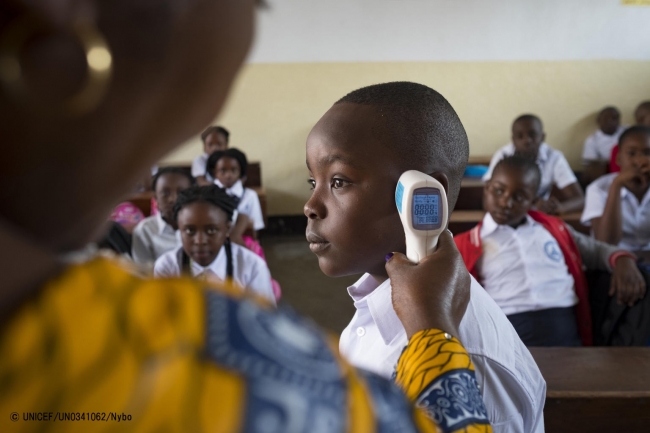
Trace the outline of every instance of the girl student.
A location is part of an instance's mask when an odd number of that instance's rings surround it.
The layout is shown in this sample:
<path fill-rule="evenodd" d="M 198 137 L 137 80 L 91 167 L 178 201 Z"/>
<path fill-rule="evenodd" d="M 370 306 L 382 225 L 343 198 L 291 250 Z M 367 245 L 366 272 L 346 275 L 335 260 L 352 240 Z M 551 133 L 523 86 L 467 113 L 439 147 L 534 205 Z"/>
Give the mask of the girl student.
<path fill-rule="evenodd" d="M 154 176 L 152 184 L 156 206 L 159 212 L 144 219 L 133 229 L 132 250 L 132 256 L 135 262 L 143 264 L 152 264 L 164 253 L 177 247 L 181 244 L 177 236 L 173 212 L 173 207 L 180 192 L 194 185 L 194 179 L 187 170 L 176 167 L 161 168 Z"/>
<path fill-rule="evenodd" d="M 179 193 L 173 212 L 180 234 L 182 246 L 163 254 L 156 262 L 154 268 L 154 277 L 168 277 L 188 274 L 194 277 L 208 279 L 231 280 L 240 286 L 268 300 L 275 305 L 275 297 L 268 268 L 265 261 L 247 249 L 231 242 L 229 238 L 232 217 L 236 206 L 236 201 L 222 189 L 215 185 L 192 187 Z"/>
<path fill-rule="evenodd" d="M 209 173 L 213 176 L 215 185 L 225 189 L 228 194 L 236 199 L 237 203 L 237 212 L 241 215 L 245 215 L 248 219 L 248 225 L 256 232 L 264 228 L 265 226 L 259 198 L 254 190 L 242 186 L 247 174 L 248 164 L 246 156 L 243 152 L 235 148 L 229 148 L 229 149 L 212 153 L 208 159 L 206 166 L 207 173 Z"/>

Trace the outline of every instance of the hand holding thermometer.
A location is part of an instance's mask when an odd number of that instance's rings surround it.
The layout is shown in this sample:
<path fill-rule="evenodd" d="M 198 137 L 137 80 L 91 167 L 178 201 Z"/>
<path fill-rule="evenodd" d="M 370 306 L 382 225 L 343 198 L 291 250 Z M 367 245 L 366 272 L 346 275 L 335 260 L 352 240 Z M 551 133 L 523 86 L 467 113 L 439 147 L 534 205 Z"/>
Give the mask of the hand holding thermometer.
<path fill-rule="evenodd" d="M 409 260 L 417 263 L 436 250 L 439 236 L 442 231 L 446 229 L 448 218 L 448 206 L 446 194 L 443 185 L 432 177 L 415 170 L 403 172 L 398 182 L 395 195 L 396 203 L 405 232 L 406 238 L 406 254 Z"/>

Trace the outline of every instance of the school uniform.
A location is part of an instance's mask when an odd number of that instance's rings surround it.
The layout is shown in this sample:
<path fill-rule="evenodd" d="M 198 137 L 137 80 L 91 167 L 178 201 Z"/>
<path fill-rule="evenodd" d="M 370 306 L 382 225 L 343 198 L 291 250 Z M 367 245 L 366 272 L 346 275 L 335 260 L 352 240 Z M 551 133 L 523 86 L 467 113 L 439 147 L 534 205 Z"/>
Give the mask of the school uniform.
<path fill-rule="evenodd" d="M 634 194 L 623 186 L 620 193 L 622 220 L 622 238 L 618 245 L 620 248 L 632 251 L 637 250 L 650 250 L 650 187 L 640 202 Z M 581 223 L 590 227 L 592 219 L 601 217 L 604 213 L 608 195 L 612 183 L 619 173 L 611 173 L 600 177 L 589 185 L 586 190 L 585 205 L 581 218 Z"/>
<path fill-rule="evenodd" d="M 524 341 L 531 345 L 565 345 L 592 344 L 591 316 L 587 282 L 583 269 L 611 271 L 620 249 L 578 233 L 560 219 L 535 211 L 530 211 L 523 224 L 514 229 L 506 225 L 497 225 L 488 213 L 474 229 L 457 235 L 454 239 L 467 268 L 484 286 L 486 291 L 506 313 Z"/>
<path fill-rule="evenodd" d="M 232 259 L 232 279 L 238 285 L 249 290 L 270 301 L 275 305 L 276 301 L 272 286 L 270 272 L 264 260 L 244 247 L 231 243 Z M 190 259 L 190 268 L 192 276 L 199 278 L 216 278 L 225 282 L 227 275 L 228 258 L 225 247 L 222 247 L 214 261 L 207 266 L 203 267 Z M 180 276 L 182 272 L 183 248 L 179 247 L 162 255 L 154 264 L 154 277 L 169 277 Z"/>
<path fill-rule="evenodd" d="M 253 223 L 254 230 L 262 230 L 265 226 L 261 206 L 258 195 L 254 190 L 244 187 L 240 179 L 231 188 L 227 188 L 226 193 L 238 199 L 237 212 L 248 216 Z M 224 188 L 223 184 L 217 179 L 213 182 L 221 188 Z"/>
<path fill-rule="evenodd" d="M 552 148 L 546 143 L 541 143 L 536 161 L 541 173 L 541 180 L 537 195 L 544 199 L 549 199 L 554 184 L 559 190 L 577 182 L 577 178 L 571 169 L 566 159 L 561 151 Z M 515 153 L 515 149 L 514 144 L 509 143 L 497 151 L 492 157 L 488 171 L 483 177 L 484 182 L 489 180 L 496 165 L 500 160 Z"/>
<path fill-rule="evenodd" d="M 546 384 L 534 360 L 503 313 L 476 280 L 472 277 L 470 302 L 460 325 L 458 337 L 467 350 L 475 367 L 476 376 L 494 433 L 514 432 L 544 432 L 543 410 L 546 394 Z M 387 378 L 391 377 L 398 359 L 407 342 L 406 332 L 392 306 L 390 280 L 379 282 L 367 273 L 347 290 L 354 301 L 356 313 L 341 335 L 339 343 L 340 352 L 354 366 L 368 370 Z"/>
<path fill-rule="evenodd" d="M 201 176 L 205 176 L 207 181 L 213 181 L 213 178 L 211 174 L 207 172 L 207 162 L 210 155 L 206 153 L 203 153 L 195 158 L 192 163 L 191 172 L 192 176 L 196 178 Z"/>
<path fill-rule="evenodd" d="M 602 130 L 598 129 L 585 140 L 584 144 L 582 157 L 583 163 L 590 161 L 609 162 L 613 148 L 617 145 L 620 135 L 627 129 L 621 125 L 614 134 L 610 135 L 605 134 Z"/>
<path fill-rule="evenodd" d="M 160 214 L 148 217 L 141 221 L 135 228 L 133 232 L 132 245 L 132 257 L 135 262 L 144 264 L 149 263 L 153 263 L 162 255 L 166 252 L 177 248 L 181 243 L 180 237 L 176 230 L 164 220 Z"/>

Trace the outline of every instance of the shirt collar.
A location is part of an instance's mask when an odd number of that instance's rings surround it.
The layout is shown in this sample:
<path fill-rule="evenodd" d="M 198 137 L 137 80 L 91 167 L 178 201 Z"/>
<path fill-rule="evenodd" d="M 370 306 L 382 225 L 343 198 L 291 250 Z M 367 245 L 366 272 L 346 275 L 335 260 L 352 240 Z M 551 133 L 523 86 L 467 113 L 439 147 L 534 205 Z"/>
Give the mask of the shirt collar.
<path fill-rule="evenodd" d="M 172 226 L 165 222 L 160 213 L 159 211 L 156 215 L 156 219 L 158 227 L 158 233 L 161 234 L 166 233 L 173 234 L 176 232 L 175 231 Z"/>
<path fill-rule="evenodd" d="M 506 225 L 500 225 L 496 223 L 489 212 L 486 212 L 483 221 L 481 228 L 480 234 L 481 238 L 487 237 L 493 233 L 500 228 L 509 228 L 515 230 L 510 227 Z M 526 221 L 521 225 L 519 227 L 527 226 L 536 224 L 530 215 L 526 215 Z"/>
<path fill-rule="evenodd" d="M 241 180 L 237 180 L 234 185 L 230 188 L 225 188 L 226 192 L 227 193 L 232 196 L 234 195 L 235 196 L 240 198 L 242 197 L 244 192 L 244 188 L 242 183 Z M 222 183 L 217 179 L 215 179 L 214 183 L 221 188 L 224 189 L 224 187 Z"/>
<path fill-rule="evenodd" d="M 197 276 L 202 275 L 218 277 L 219 275 L 218 268 L 221 264 L 221 260 L 223 255 L 225 255 L 224 248 L 221 249 L 213 261 L 208 266 L 204 267 L 192 260 L 190 260 L 191 271 L 193 276 Z"/>
<path fill-rule="evenodd" d="M 355 307 L 360 308 L 363 304 L 367 304 L 369 312 L 383 340 L 386 345 L 390 344 L 403 330 L 403 326 L 393 308 L 392 301 L 392 291 L 389 278 L 379 284 L 373 277 L 366 273 L 353 285 L 348 288 L 348 292 L 355 301 Z"/>

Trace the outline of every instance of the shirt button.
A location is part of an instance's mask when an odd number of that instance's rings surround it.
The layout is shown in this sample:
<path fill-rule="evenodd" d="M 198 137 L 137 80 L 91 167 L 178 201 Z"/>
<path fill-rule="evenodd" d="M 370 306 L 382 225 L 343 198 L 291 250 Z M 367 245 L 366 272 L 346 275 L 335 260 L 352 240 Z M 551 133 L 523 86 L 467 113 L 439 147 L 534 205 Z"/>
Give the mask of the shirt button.
<path fill-rule="evenodd" d="M 364 336 L 366 332 L 364 328 L 362 327 L 358 327 L 356 331 L 356 332 L 359 337 L 363 337 Z"/>

